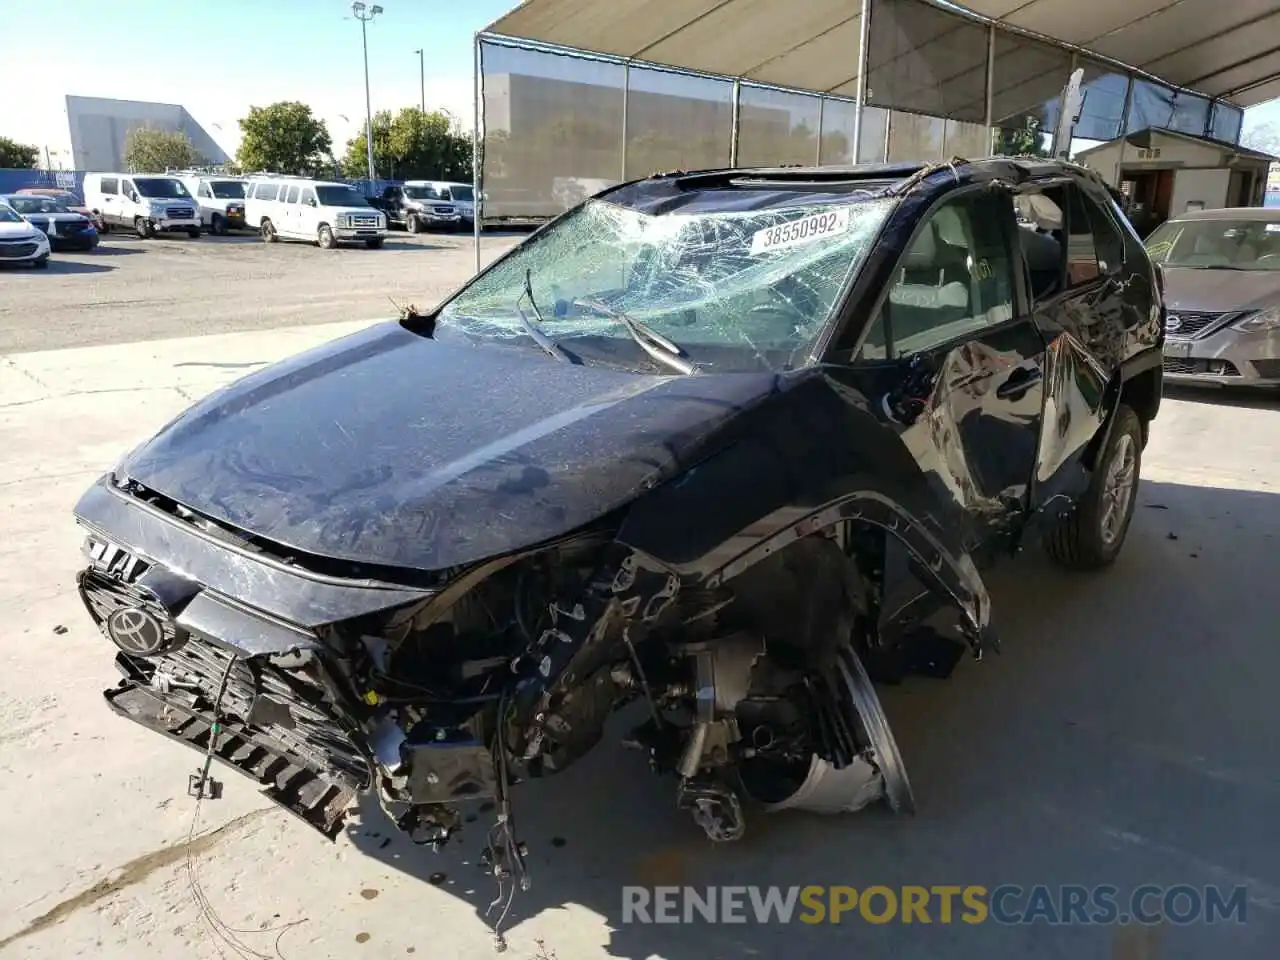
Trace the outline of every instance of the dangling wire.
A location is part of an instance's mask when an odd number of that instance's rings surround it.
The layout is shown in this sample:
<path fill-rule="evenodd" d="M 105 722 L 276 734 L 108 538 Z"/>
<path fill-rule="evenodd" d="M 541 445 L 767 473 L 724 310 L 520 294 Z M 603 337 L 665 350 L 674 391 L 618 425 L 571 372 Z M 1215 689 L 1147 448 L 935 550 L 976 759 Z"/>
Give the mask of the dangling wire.
<path fill-rule="evenodd" d="M 205 752 L 205 758 L 197 783 L 195 807 L 186 842 L 185 863 L 187 877 L 193 900 L 201 917 L 221 944 L 214 942 L 220 956 L 226 956 L 222 948 L 223 943 L 237 956 L 245 960 L 285 960 L 279 946 L 281 939 L 288 930 L 305 922 L 306 918 L 279 925 L 255 929 L 233 928 L 217 915 L 199 880 L 193 846 L 197 831 L 202 803 L 210 780 L 209 773 L 222 730 L 220 713 L 222 701 L 238 658 L 233 655 L 229 659 L 221 678 L 211 714 L 212 719 L 209 742 Z M 277 933 L 273 946 L 274 955 L 259 952 L 242 941 L 238 934 L 260 934 Z"/>

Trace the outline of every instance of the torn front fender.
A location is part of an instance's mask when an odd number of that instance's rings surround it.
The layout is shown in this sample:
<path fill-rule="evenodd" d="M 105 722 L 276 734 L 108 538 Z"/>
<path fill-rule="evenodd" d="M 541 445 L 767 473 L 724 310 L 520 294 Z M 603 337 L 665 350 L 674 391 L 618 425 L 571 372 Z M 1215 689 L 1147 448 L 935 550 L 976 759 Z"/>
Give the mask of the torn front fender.
<path fill-rule="evenodd" d="M 817 369 L 811 367 L 784 389 L 738 419 L 736 441 L 680 476 L 642 496 L 632 505 L 619 531 L 617 540 L 677 571 L 682 578 L 715 584 L 727 581 L 800 537 L 850 521 L 879 528 L 894 536 L 916 560 L 932 586 L 962 613 L 970 639 L 978 653 L 989 635 L 990 599 L 974 562 L 962 545 L 963 504 L 946 495 L 946 486 L 925 474 L 896 431 L 875 416 L 865 397 Z"/>

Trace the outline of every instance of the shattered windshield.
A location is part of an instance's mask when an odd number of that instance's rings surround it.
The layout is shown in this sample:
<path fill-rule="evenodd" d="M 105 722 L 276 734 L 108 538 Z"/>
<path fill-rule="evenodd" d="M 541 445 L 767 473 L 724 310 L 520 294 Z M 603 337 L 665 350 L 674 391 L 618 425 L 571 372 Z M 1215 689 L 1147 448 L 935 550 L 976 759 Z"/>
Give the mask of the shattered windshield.
<path fill-rule="evenodd" d="M 862 262 L 894 200 L 771 191 L 772 206 L 744 210 L 652 215 L 602 200 L 591 200 L 521 246 L 443 307 L 436 320 L 444 330 L 455 329 L 474 339 L 535 343 L 525 319 L 558 348 L 588 358 L 651 366 L 636 340 L 635 324 L 684 350 L 704 370 L 783 369 L 802 364 L 828 320 L 850 273 Z"/>

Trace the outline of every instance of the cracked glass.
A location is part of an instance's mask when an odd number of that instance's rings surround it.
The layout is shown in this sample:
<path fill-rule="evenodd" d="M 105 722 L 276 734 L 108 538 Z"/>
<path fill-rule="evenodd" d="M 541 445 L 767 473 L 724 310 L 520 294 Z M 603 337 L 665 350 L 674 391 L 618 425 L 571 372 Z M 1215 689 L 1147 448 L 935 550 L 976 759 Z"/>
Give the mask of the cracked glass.
<path fill-rule="evenodd" d="M 445 305 L 436 318 L 443 331 L 454 330 L 472 339 L 536 346 L 521 313 L 544 335 L 573 358 L 648 369 L 656 365 L 628 329 L 630 319 L 674 343 L 705 371 L 786 369 L 803 364 L 832 315 L 847 279 L 862 262 L 895 201 L 891 199 L 772 190 L 734 191 L 722 204 L 755 208 L 652 215 L 603 200 L 591 200 L 523 244 Z"/>

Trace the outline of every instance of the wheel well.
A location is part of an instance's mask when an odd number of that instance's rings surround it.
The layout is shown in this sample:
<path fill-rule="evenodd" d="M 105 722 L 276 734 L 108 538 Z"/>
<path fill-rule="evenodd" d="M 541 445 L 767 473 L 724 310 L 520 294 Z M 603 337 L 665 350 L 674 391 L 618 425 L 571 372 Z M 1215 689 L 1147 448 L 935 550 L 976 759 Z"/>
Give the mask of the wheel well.
<path fill-rule="evenodd" d="M 1121 387 L 1119 401 L 1134 410 L 1141 423 L 1144 447 L 1148 439 L 1150 422 L 1157 416 L 1162 394 L 1162 367 L 1156 366 L 1142 372 L 1124 382 Z"/>

